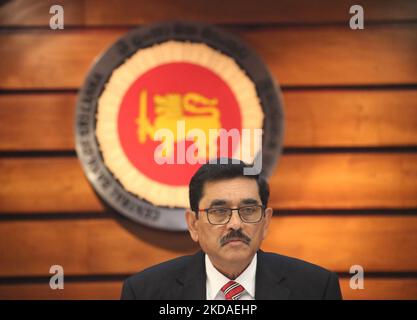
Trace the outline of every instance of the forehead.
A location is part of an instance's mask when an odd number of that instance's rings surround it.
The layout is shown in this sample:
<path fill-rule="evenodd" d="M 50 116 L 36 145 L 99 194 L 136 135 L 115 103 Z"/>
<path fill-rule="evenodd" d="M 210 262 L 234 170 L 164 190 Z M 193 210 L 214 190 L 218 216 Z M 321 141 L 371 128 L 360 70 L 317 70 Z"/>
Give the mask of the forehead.
<path fill-rule="evenodd" d="M 255 179 L 242 177 L 238 177 L 236 178 L 228 179 L 205 182 L 203 190 L 203 195 L 200 202 L 201 205 L 209 204 L 212 200 L 216 199 L 220 199 L 225 200 L 229 202 L 233 202 L 237 203 L 243 199 L 248 199 L 252 198 L 260 201 L 258 187 L 257 183 Z"/>

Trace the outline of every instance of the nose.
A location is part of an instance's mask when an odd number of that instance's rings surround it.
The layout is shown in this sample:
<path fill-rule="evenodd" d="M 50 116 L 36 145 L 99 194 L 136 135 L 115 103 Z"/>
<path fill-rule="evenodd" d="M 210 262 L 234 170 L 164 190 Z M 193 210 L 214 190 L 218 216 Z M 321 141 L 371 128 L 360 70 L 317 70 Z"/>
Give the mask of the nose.
<path fill-rule="evenodd" d="M 242 227 L 242 222 L 238 213 L 237 210 L 233 210 L 232 213 L 230 220 L 227 225 L 227 228 L 230 229 L 238 230 L 239 229 Z"/>

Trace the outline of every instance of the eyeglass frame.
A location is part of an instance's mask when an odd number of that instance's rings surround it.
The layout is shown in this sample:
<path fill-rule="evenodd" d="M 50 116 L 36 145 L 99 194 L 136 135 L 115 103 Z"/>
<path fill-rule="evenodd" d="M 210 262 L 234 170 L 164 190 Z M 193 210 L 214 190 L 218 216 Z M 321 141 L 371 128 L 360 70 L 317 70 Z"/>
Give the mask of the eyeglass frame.
<path fill-rule="evenodd" d="M 210 207 L 212 208 L 199 209 L 197 213 L 197 217 L 199 212 L 206 212 L 208 222 L 213 225 L 225 225 L 229 223 L 233 214 L 233 211 L 237 211 L 238 215 L 240 219 L 243 223 L 254 224 L 260 223 L 265 216 L 265 212 L 266 206 L 257 204 L 258 205 L 248 205 L 236 208 L 219 207 L 219 208 L 216 209 L 225 209 L 231 210 L 227 221 L 223 223 L 212 223 L 209 218 L 209 212 L 207 212 L 211 209 L 215 209 L 217 208 Z M 239 211 L 241 209 L 246 208 L 248 207 L 256 207 L 261 208 L 261 215 L 259 220 L 255 222 L 248 222 L 242 219 L 242 217 Z"/>

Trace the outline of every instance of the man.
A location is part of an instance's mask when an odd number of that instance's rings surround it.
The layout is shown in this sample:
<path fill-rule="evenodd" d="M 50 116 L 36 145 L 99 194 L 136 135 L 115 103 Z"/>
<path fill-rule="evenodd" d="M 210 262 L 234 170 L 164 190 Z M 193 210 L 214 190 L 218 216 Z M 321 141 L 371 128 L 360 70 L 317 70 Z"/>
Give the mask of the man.
<path fill-rule="evenodd" d="M 235 164 L 229 159 L 228 164 L 205 164 L 193 176 L 189 185 L 190 210 L 186 210 L 186 219 L 190 235 L 194 241 L 198 242 L 202 250 L 194 255 L 177 258 L 147 269 L 127 279 L 124 283 L 122 291 L 122 299 L 210 299 L 220 300 L 285 299 L 342 299 L 337 275 L 318 266 L 296 259 L 273 253 L 262 252 L 259 248 L 267 233 L 273 210 L 267 206 L 269 195 L 268 183 L 259 175 L 244 175 L 244 168 L 248 166 L 242 162 Z"/>

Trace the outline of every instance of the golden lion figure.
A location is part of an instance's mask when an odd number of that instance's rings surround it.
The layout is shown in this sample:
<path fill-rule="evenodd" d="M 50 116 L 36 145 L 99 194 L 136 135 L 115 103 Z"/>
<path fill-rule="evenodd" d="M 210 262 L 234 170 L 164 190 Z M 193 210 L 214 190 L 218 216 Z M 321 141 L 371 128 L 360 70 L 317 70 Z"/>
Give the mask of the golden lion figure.
<path fill-rule="evenodd" d="M 221 127 L 220 118 L 220 113 L 217 107 L 218 101 L 216 98 L 211 99 L 207 98 L 197 93 L 191 92 L 183 95 L 172 93 L 164 95 L 154 95 L 154 102 L 156 117 L 152 125 L 147 116 L 147 90 L 142 90 L 139 97 L 139 116 L 136 120 L 138 127 L 137 133 L 139 142 L 142 144 L 146 142 L 148 137 L 153 141 L 155 132 L 160 129 L 168 129 L 173 133 L 174 139 L 174 143 L 184 140 L 190 130 L 197 129 L 202 130 L 205 134 L 206 138 L 204 142 L 197 140 L 195 142 L 198 149 L 205 148 L 206 153 L 210 158 L 215 156 L 217 152 L 215 147 L 208 148 L 216 145 L 218 135 L 209 134 L 209 129 L 218 129 Z M 177 132 L 177 122 L 182 120 L 185 124 L 185 137 L 179 136 L 181 134 Z M 172 155 L 173 148 L 166 148 L 168 158 Z"/>

